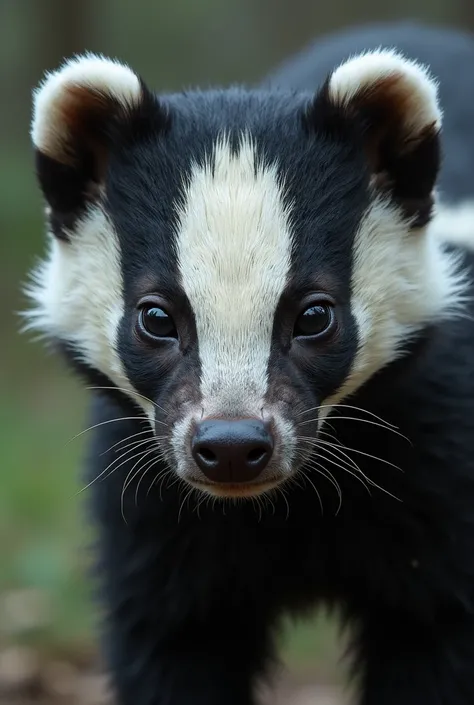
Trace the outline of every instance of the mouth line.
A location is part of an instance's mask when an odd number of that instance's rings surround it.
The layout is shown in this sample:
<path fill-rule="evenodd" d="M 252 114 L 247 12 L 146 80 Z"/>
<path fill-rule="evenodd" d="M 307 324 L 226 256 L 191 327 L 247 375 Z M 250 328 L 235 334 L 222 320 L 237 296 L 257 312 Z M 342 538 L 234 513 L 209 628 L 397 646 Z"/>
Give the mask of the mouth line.
<path fill-rule="evenodd" d="M 193 487 L 214 497 L 227 498 L 248 498 L 260 495 L 276 487 L 281 481 L 274 478 L 266 481 L 253 483 L 227 483 L 223 484 L 217 483 L 210 483 L 194 480 L 187 480 Z"/>

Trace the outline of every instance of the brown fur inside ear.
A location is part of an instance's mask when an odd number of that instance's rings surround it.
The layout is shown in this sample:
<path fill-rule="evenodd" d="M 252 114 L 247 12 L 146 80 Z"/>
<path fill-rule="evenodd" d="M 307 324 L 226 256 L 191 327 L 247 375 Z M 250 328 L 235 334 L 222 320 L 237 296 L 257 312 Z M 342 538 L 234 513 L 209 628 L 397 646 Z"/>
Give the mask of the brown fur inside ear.
<path fill-rule="evenodd" d="M 368 168 L 372 176 L 371 182 L 377 190 L 385 192 L 399 205 L 413 228 L 424 226 L 430 220 L 433 203 L 433 192 L 440 166 L 439 128 L 436 119 L 424 124 L 417 113 L 417 102 L 410 85 L 398 71 L 378 79 L 357 91 L 346 100 L 335 100 L 331 97 L 329 79 L 311 104 L 305 119 L 314 128 L 322 130 L 335 138 L 358 142 L 366 157 Z"/>
<path fill-rule="evenodd" d="M 435 121 L 418 129 L 414 127 L 414 121 L 410 113 L 414 109 L 412 92 L 400 74 L 394 74 L 379 79 L 356 94 L 350 102 L 343 108 L 349 118 L 361 120 L 366 136 L 365 147 L 370 166 L 374 174 L 385 171 L 387 167 L 386 161 L 390 154 L 396 152 L 398 156 L 409 153 L 417 149 L 418 145 L 426 139 L 436 136 L 438 132 Z"/>
<path fill-rule="evenodd" d="M 100 182 L 104 176 L 107 160 L 107 151 L 111 125 L 124 108 L 116 99 L 86 86 L 70 85 L 65 92 L 60 107 L 62 121 L 67 135 L 56 157 L 57 161 L 73 167 L 88 153 L 91 157 L 90 163 L 93 167 L 93 171 L 90 175 L 93 181 Z"/>
<path fill-rule="evenodd" d="M 40 139 L 36 140 L 36 166 L 39 183 L 50 208 L 49 218 L 51 229 L 58 238 L 68 239 L 78 219 L 89 205 L 101 201 L 111 151 L 120 148 L 149 134 L 164 131 L 169 125 L 169 115 L 139 79 L 138 88 L 131 102 L 122 100 L 106 90 L 83 83 L 71 81 L 62 86 L 60 96 L 55 96 L 48 107 L 49 115 L 43 122 Z"/>

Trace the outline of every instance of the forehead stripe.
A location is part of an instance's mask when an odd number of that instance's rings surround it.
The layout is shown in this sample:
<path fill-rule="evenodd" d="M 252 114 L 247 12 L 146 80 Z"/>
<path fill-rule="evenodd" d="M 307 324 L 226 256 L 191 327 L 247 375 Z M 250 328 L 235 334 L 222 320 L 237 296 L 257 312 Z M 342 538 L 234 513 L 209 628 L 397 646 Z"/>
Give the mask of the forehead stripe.
<path fill-rule="evenodd" d="M 254 146 L 248 138 L 242 138 L 239 149 L 235 152 L 224 138 L 215 143 L 212 162 L 194 166 L 179 215 L 180 219 L 177 237 L 178 262 L 182 286 L 189 300 L 195 316 L 202 373 L 201 389 L 205 406 L 207 401 L 216 412 L 238 413 L 249 409 L 249 403 L 259 404 L 267 389 L 267 373 L 275 311 L 288 278 L 291 255 L 291 237 L 288 214 L 284 203 L 276 165 L 266 165 L 259 161 Z"/>

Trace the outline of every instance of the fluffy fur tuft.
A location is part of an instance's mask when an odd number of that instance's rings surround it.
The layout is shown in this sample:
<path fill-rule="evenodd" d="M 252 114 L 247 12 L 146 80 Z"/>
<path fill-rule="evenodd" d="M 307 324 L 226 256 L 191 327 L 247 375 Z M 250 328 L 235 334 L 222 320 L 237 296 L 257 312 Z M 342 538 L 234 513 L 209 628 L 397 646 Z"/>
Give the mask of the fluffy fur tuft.
<path fill-rule="evenodd" d="M 403 112 L 403 121 L 407 136 L 412 133 L 416 134 L 428 125 L 437 129 L 441 128 L 442 115 L 437 96 L 437 83 L 430 75 L 428 69 L 417 62 L 408 59 L 395 50 L 381 50 L 364 53 L 342 63 L 332 74 L 329 81 L 329 95 L 336 104 L 347 107 L 366 95 L 378 92 L 388 92 L 394 104 L 399 104 Z"/>
<path fill-rule="evenodd" d="M 44 80 L 34 93 L 34 104 L 31 136 L 34 146 L 44 154 L 59 161 L 68 161 L 70 156 L 65 148 L 71 137 L 78 111 L 84 110 L 83 101 L 89 97 L 89 103 L 111 100 L 115 101 L 125 109 L 129 109 L 139 104 L 142 97 L 142 91 L 139 79 L 125 64 L 94 54 L 87 54 L 69 59 L 61 68 L 46 75 Z"/>
<path fill-rule="evenodd" d="M 369 208 L 358 230 L 354 245 L 354 265 L 352 279 L 352 310 L 358 322 L 359 346 L 349 376 L 327 403 L 340 402 L 359 388 L 375 373 L 404 353 L 409 341 L 425 327 L 437 322 L 466 314 L 467 293 L 469 289 L 470 277 L 461 253 L 448 248 L 446 241 L 451 228 L 445 231 L 444 239 L 437 236 L 440 229 L 446 226 L 446 219 L 453 211 L 440 208 L 425 232 L 408 231 L 402 213 L 386 200 L 378 198 Z"/>

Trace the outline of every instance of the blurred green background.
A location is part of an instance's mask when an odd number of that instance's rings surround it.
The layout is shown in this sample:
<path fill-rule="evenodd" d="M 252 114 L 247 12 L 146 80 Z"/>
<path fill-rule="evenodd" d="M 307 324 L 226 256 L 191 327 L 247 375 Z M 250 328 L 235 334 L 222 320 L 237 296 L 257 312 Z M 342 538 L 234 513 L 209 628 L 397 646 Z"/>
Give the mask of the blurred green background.
<path fill-rule="evenodd" d="M 2 679 L 8 679 L 26 653 L 41 659 L 61 659 L 83 664 L 94 656 L 93 622 L 94 617 L 84 576 L 86 533 L 80 509 L 78 466 L 84 437 L 68 442 L 86 423 L 84 416 L 85 394 L 57 360 L 49 356 L 40 344 L 18 334 L 20 322 L 15 312 L 25 306 L 20 290 L 27 273 L 43 250 L 42 204 L 35 184 L 29 140 L 30 97 L 44 70 L 56 67 L 63 57 L 86 49 L 116 56 L 129 63 L 158 91 L 216 83 L 258 80 L 272 66 L 319 34 L 357 22 L 409 17 L 464 27 L 474 27 L 474 0 L 398 0 L 397 5 L 367 0 L 333 0 L 329 3 L 310 0 L 22 0 L 0 0 L 0 210 L 2 359 L 0 374 L 0 698 Z M 285 640 L 285 658 L 293 674 L 330 681 L 338 677 L 334 631 L 331 623 L 321 617 L 316 623 L 290 629 Z"/>

